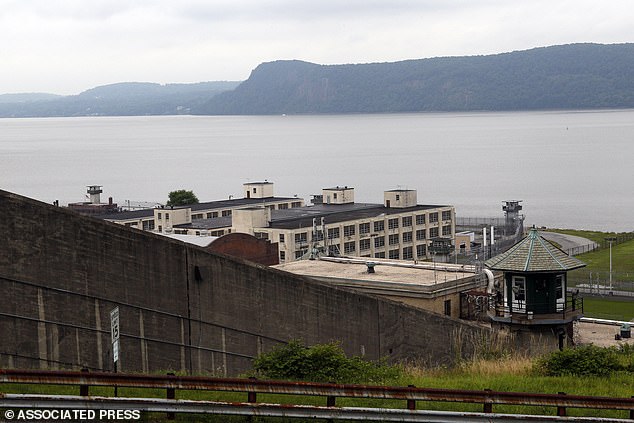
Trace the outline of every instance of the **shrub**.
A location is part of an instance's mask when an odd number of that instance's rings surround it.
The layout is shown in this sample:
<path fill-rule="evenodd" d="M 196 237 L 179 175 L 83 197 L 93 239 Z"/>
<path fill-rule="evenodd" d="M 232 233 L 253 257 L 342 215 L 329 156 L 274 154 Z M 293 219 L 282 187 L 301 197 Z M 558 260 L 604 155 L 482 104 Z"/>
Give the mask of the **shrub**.
<path fill-rule="evenodd" d="M 254 369 L 257 375 L 265 378 L 297 380 L 319 382 L 356 383 L 384 383 L 395 380 L 403 374 L 399 367 L 387 365 L 384 361 L 375 362 L 367 361 L 360 357 L 347 357 L 338 343 L 320 344 L 305 348 L 301 341 L 293 340 L 287 344 L 278 346 L 268 353 L 262 354 L 254 360 Z"/>
<path fill-rule="evenodd" d="M 626 370 L 621 364 L 617 352 L 614 348 L 603 348 L 590 345 L 581 347 L 554 352 L 548 356 L 538 361 L 538 366 L 544 374 L 551 376 L 606 376 L 615 371 Z"/>

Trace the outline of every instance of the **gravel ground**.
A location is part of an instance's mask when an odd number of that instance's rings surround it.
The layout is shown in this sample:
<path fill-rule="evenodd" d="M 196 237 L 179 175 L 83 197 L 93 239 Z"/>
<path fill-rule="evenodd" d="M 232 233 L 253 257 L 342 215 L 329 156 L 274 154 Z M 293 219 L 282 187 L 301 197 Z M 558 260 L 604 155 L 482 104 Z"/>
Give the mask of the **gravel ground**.
<path fill-rule="evenodd" d="M 582 322 L 581 322 L 577 324 L 578 343 L 583 345 L 592 344 L 603 347 L 616 346 L 620 344 L 629 344 L 634 345 L 634 338 L 625 338 L 621 340 L 615 340 L 615 335 L 620 333 L 620 325 L 612 325 Z M 630 325 L 634 328 L 634 322 Z"/>

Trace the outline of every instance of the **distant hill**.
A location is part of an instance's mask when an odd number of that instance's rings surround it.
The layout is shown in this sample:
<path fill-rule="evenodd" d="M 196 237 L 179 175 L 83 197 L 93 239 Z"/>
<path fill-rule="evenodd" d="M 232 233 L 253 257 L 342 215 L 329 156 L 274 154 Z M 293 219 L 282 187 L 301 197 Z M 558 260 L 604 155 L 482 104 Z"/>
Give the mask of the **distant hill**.
<path fill-rule="evenodd" d="M 627 108 L 634 107 L 634 44 L 601 45 L 597 44 L 573 44 L 484 56 L 434 58 L 399 62 L 350 65 L 321 65 L 298 61 L 276 61 L 259 65 L 245 82 L 232 91 L 223 92 L 192 112 L 202 114 L 281 114 L 304 113 L 361 113 L 439 111 Z"/>
<path fill-rule="evenodd" d="M 62 116 L 97 116 L 101 115 L 114 116 L 139 115 L 165 115 L 188 114 L 192 107 L 198 107 L 219 93 L 234 89 L 240 82 L 221 82 L 206 82 L 191 84 L 169 84 L 165 85 L 150 83 L 119 83 L 94 88 L 73 96 L 65 96 L 14 94 L 0 95 L 0 117 L 39 117 Z"/>
<path fill-rule="evenodd" d="M 16 94 L 0 94 L 0 104 L 5 103 L 24 103 L 56 99 L 63 96 L 53 94 L 43 93 L 18 93 Z"/>
<path fill-rule="evenodd" d="M 239 115 L 345 113 L 388 113 L 392 112 L 567 109 L 634 108 L 634 44 L 624 44 L 575 44 L 540 48 L 486 56 L 448 57 L 413 60 L 390 63 L 335 65 L 322 65 L 293 60 L 264 63 L 258 66 L 244 82 L 207 82 L 192 84 L 120 83 L 93 88 L 78 95 L 61 97 L 48 94 L 0 94 L 0 117 L 11 117 L 161 115 L 189 114 L 218 115 L 234 114 Z"/>

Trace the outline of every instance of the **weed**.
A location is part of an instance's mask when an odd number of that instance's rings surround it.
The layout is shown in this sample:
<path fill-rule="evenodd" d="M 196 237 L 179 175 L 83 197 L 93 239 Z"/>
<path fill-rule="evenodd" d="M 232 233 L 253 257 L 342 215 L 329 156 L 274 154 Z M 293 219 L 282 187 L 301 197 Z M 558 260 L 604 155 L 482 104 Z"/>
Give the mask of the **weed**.
<path fill-rule="evenodd" d="M 304 346 L 301 341 L 294 340 L 285 345 L 281 345 L 269 352 L 258 356 L 254 361 L 254 368 L 256 375 L 266 378 L 298 380 L 320 382 L 357 383 L 385 384 L 398 379 L 402 374 L 402 370 L 399 366 L 388 365 L 383 359 L 377 362 L 367 361 L 360 357 L 347 357 L 338 343 L 320 344 L 309 347 Z"/>
<path fill-rule="evenodd" d="M 538 370 L 542 373 L 548 376 L 607 376 L 617 371 L 627 369 L 623 365 L 615 348 L 604 348 L 591 345 L 554 352 L 540 360 L 537 361 Z"/>

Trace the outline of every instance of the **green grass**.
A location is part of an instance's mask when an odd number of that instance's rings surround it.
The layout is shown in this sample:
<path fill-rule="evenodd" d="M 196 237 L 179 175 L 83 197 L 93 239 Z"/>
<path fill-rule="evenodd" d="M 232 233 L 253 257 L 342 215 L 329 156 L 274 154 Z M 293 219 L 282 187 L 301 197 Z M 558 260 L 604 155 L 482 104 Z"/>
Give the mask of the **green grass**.
<path fill-rule="evenodd" d="M 606 237 L 616 237 L 618 233 L 612 232 L 604 232 L 583 230 L 567 229 L 548 229 L 548 231 L 553 232 L 570 235 L 577 236 L 589 239 L 599 244 L 603 243 Z"/>
<path fill-rule="evenodd" d="M 533 369 L 531 360 L 524 357 L 509 358 L 487 361 L 467 362 L 458 368 L 450 369 L 429 369 L 407 368 L 405 374 L 393 383 L 396 386 L 414 385 L 418 387 L 475 390 L 491 389 L 495 391 L 527 392 L 534 393 L 552 393 L 565 392 L 570 395 L 585 395 L 629 398 L 634 390 L 634 378 L 631 373 L 619 373 L 606 377 L 549 377 L 536 374 Z M 0 386 L 0 392 L 56 394 L 77 395 L 79 391 L 78 387 L 48 385 L 44 386 L 5 384 Z M 177 391 L 176 398 L 195 400 L 237 401 L 242 402 L 246 401 L 246 393 L 207 392 L 201 391 Z M 257 402 L 318 405 L 326 405 L 326 398 L 258 394 Z M 340 406 L 406 408 L 406 402 L 401 400 L 378 400 L 338 398 L 336 404 Z M 443 403 L 439 402 L 418 402 L 417 409 L 477 412 L 482 412 L 482 404 Z M 495 406 L 492 410 L 497 413 L 518 413 L 548 415 L 555 415 L 556 411 L 553 407 L 505 406 Z M 626 419 L 629 415 L 627 411 L 618 411 L 583 409 L 568 409 L 568 415 L 577 416 L 620 418 Z M 177 421 L 238 422 L 247 421 L 246 418 L 221 416 L 185 415 L 177 415 Z M 150 397 L 165 398 L 165 390 L 120 388 L 119 396 L 136 397 Z M 154 413 L 142 416 L 144 421 L 166 421 L 165 413 Z M 113 388 L 91 388 L 90 395 L 113 395 Z M 253 418 L 254 422 L 300 422 L 303 420 Z"/>
<path fill-rule="evenodd" d="M 634 240 L 630 240 L 619 244 L 613 244 L 612 249 L 612 269 L 614 273 L 622 273 L 632 275 L 630 280 L 634 280 Z M 588 266 L 570 273 L 574 276 L 575 272 L 584 274 L 588 272 L 609 272 L 610 266 L 610 253 L 609 248 L 602 248 L 595 251 L 575 256 Z M 616 237 L 618 233 L 613 233 L 564 229 L 550 229 L 549 231 L 583 237 L 605 246 L 605 237 Z"/>
<path fill-rule="evenodd" d="M 631 321 L 634 317 L 634 297 L 630 300 L 624 298 L 608 297 L 598 297 L 584 296 L 584 316 L 589 317 L 617 320 Z"/>
<path fill-rule="evenodd" d="M 622 273 L 630 273 L 634 275 L 634 239 L 617 245 L 613 245 L 612 250 L 612 268 L 613 272 Z M 605 271 L 609 272 L 610 266 L 610 253 L 609 249 L 603 249 L 587 253 L 576 256 L 587 264 L 587 270 L 594 271 Z"/>

